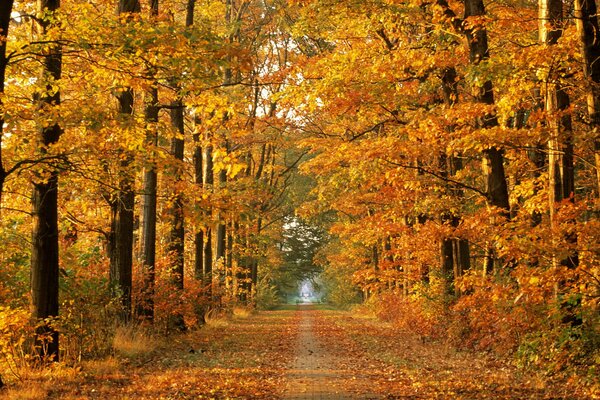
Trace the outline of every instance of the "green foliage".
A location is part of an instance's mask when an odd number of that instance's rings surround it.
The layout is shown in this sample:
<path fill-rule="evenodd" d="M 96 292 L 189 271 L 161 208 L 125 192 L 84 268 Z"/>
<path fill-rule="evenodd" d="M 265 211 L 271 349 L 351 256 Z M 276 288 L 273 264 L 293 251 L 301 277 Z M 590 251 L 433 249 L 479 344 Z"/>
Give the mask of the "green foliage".
<path fill-rule="evenodd" d="M 353 283 L 350 269 L 332 269 L 326 268 L 324 272 L 319 276 L 323 283 L 323 291 L 325 292 L 324 301 L 341 308 L 347 308 L 362 301 L 362 297 L 360 289 Z"/>
<path fill-rule="evenodd" d="M 260 279 L 257 285 L 255 298 L 256 302 L 256 307 L 261 310 L 271 310 L 276 308 L 282 302 L 282 298 L 280 297 L 279 292 L 276 285 L 272 283 L 270 279 L 265 277 Z"/>

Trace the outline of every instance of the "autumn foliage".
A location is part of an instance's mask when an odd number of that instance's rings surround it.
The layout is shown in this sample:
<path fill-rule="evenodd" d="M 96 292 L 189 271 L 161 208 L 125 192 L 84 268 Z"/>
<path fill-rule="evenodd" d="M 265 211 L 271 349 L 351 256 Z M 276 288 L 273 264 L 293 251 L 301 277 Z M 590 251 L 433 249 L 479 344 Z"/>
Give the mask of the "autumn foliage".
<path fill-rule="evenodd" d="M 0 33 L 0 145 L 0 320 L 2 362 L 17 372 L 20 361 L 81 360 L 112 354 L 119 327 L 133 326 L 168 335 L 204 326 L 212 315 L 231 315 L 234 309 L 270 308 L 306 279 L 322 285 L 328 301 L 344 307 L 360 301 L 382 318 L 425 339 L 445 340 L 458 347 L 496 352 L 551 374 L 584 376 L 593 383 L 600 359 L 600 170 L 600 67 L 595 64 L 600 48 L 589 40 L 590 27 L 598 26 L 595 4 L 503 1 L 455 0 L 284 1 L 200 0 L 148 2 L 107 0 L 16 1 L 0 6 L 8 34 Z"/>

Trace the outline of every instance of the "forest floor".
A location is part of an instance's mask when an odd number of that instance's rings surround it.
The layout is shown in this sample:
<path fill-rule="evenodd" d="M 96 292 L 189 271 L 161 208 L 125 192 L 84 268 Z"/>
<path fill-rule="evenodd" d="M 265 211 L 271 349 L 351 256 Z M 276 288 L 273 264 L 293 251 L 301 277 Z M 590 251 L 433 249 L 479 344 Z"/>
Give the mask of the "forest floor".
<path fill-rule="evenodd" d="M 533 373 L 523 373 L 510 365 L 487 355 L 458 351 L 440 343 L 423 342 L 417 337 L 394 329 L 391 325 L 350 312 L 333 310 L 323 306 L 300 305 L 286 307 L 279 310 L 235 317 L 231 320 L 218 320 L 199 330 L 149 347 L 147 352 L 128 357 L 121 355 L 98 361 L 86 361 L 71 367 L 58 364 L 55 368 L 24 377 L 23 381 L 0 393 L 0 398 L 20 399 L 355 399 L 600 399 L 600 393 L 590 393 L 573 383 L 552 382 Z"/>

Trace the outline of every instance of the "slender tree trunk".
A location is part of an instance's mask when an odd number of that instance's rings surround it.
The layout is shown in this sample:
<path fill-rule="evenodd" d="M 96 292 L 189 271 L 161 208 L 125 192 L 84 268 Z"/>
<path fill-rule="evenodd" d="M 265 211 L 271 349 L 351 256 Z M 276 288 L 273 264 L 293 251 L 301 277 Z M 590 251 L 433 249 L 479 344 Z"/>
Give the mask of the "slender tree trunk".
<path fill-rule="evenodd" d="M 593 0 L 574 0 L 574 9 L 575 19 L 582 49 L 584 74 L 587 79 L 587 100 L 590 129 L 593 134 L 594 155 L 595 159 L 597 178 L 596 187 L 597 193 L 600 197 L 600 40 L 598 40 L 598 34 L 600 30 L 598 19 L 596 2 Z"/>
<path fill-rule="evenodd" d="M 142 210 L 141 249 L 142 279 L 142 286 L 140 303 L 138 309 L 138 314 L 150 322 L 154 320 L 154 299 L 155 277 L 156 251 L 157 207 L 157 191 L 158 177 L 154 157 L 158 141 L 157 127 L 159 110 L 158 105 L 158 88 L 154 85 L 146 94 L 148 98 L 145 110 L 145 119 L 147 124 L 146 143 L 149 158 L 144 174 L 144 188 Z"/>
<path fill-rule="evenodd" d="M 8 62 L 6 51 L 10 21 L 14 0 L 5 0 L 0 3 L 0 109 L 3 109 L 3 95 L 5 86 L 6 74 L 6 69 Z M 4 114 L 0 112 L 0 210 L 1 210 L 3 190 L 7 172 L 4 166 L 2 155 L 2 144 L 4 124 Z"/>
<path fill-rule="evenodd" d="M 469 268 L 469 243 L 467 240 L 447 237 L 442 240 L 441 246 L 441 255 L 442 275 L 446 280 L 447 284 L 446 288 L 448 293 L 453 291 L 456 295 L 460 294 L 458 288 L 454 283 L 457 278 L 461 276 L 463 272 Z M 456 71 L 454 67 L 448 67 L 443 70 L 441 79 L 444 101 L 447 107 L 451 107 L 455 105 L 458 100 L 458 79 Z M 459 158 L 454 155 L 441 154 L 440 159 L 440 167 L 442 176 L 446 177 L 453 176 L 462 169 L 462 163 Z M 449 212 L 444 212 L 441 217 L 441 222 L 449 225 L 455 228 L 459 226 L 460 222 L 459 216 Z M 463 190 L 448 186 L 448 192 L 458 198 L 463 198 Z M 449 127 L 452 131 L 455 127 Z"/>
<path fill-rule="evenodd" d="M 134 203 L 135 199 L 132 176 L 130 170 L 133 156 L 125 150 L 120 150 L 119 188 L 112 202 L 112 215 L 110 239 L 110 282 L 115 294 L 119 297 L 122 308 L 120 315 L 121 322 L 128 322 L 131 316 L 133 243 L 134 217 Z M 134 97 L 132 88 L 126 88 L 116 96 L 118 101 L 118 111 L 125 120 L 131 119 L 133 114 Z M 139 13 L 140 9 L 139 0 L 119 0 L 119 14 Z"/>
<path fill-rule="evenodd" d="M 545 106 L 546 112 L 550 119 L 549 123 L 550 135 L 548 142 L 549 207 L 550 223 L 554 242 L 558 239 L 554 235 L 559 203 L 566 199 L 574 202 L 574 163 L 572 122 L 570 115 L 564 113 L 570 106 L 570 101 L 567 94 L 555 79 L 551 79 L 546 84 L 546 97 Z M 561 0 L 539 0 L 539 13 L 540 25 L 539 32 L 540 42 L 548 46 L 555 45 L 562 35 L 563 9 Z M 582 323 L 581 317 L 577 313 L 576 309 L 580 303 L 579 299 L 574 302 L 561 299 L 566 282 L 558 282 L 557 287 L 557 294 L 560 300 L 560 306 L 564 313 L 563 322 L 576 326 Z M 579 264 L 578 253 L 574 251 L 566 257 L 560 260 L 555 254 L 552 260 L 554 266 L 562 265 L 572 269 L 576 268 Z M 593 89 L 588 95 L 588 105 L 591 119 L 595 120 L 599 116 L 591 113 L 594 107 L 598 107 L 597 93 Z M 564 239 L 575 248 L 577 241 L 576 233 L 571 233 Z M 575 5 L 576 9 L 576 17 L 583 17 L 582 12 L 577 13 L 577 7 L 588 6 L 581 4 L 578 0 Z M 595 26 L 598 29 L 595 2 L 590 12 L 594 12 Z M 581 33 L 586 29 L 581 25 L 582 20 L 577 22 Z M 564 116 L 555 116 L 559 112 L 563 112 Z M 584 58 L 588 58 L 584 50 Z"/>
<path fill-rule="evenodd" d="M 557 204 L 566 199 L 574 200 L 574 174 L 573 135 L 571 118 L 568 114 L 560 117 L 555 116 L 559 112 L 565 112 L 570 106 L 570 101 L 568 95 L 555 81 L 546 82 L 546 90 L 545 109 L 550 119 L 549 123 L 550 135 L 548 142 L 549 209 L 551 227 L 555 228 L 556 220 Z M 563 20 L 562 0 L 539 0 L 539 15 L 540 23 L 539 36 L 542 43 L 549 46 L 555 45 L 562 34 L 561 24 Z M 559 260 L 553 256 L 554 265 L 562 264 L 574 269 L 579 261 L 575 253 L 563 260 Z"/>
<path fill-rule="evenodd" d="M 212 293 L 213 271 L 212 229 L 210 228 L 211 222 L 207 224 L 204 236 L 203 251 L 203 275 L 205 282 L 209 288 L 209 297 Z M 210 189 L 212 192 L 212 187 L 214 182 L 213 165 L 212 153 L 213 151 L 212 145 L 208 143 L 204 149 L 204 171 L 203 175 L 204 181 L 203 183 L 205 190 Z M 212 210 L 210 207 L 207 211 L 209 221 L 212 219 Z"/>
<path fill-rule="evenodd" d="M 193 136 L 194 144 L 193 162 L 194 166 L 194 174 L 195 184 L 201 188 L 203 185 L 203 150 L 200 144 L 200 134 L 197 132 L 199 123 L 199 118 L 195 118 L 195 127 L 196 131 Z M 197 280 L 201 280 L 204 273 L 203 245 L 204 247 L 204 231 L 200 228 L 196 228 L 196 232 L 194 238 L 195 253 L 194 264 L 194 275 Z"/>
<path fill-rule="evenodd" d="M 158 144 L 158 132 L 157 127 L 159 116 L 159 109 L 158 88 L 155 79 L 155 74 L 150 66 L 146 78 L 153 82 L 152 86 L 145 94 L 147 98 L 145 107 L 146 137 L 146 143 L 148 158 L 144 174 L 144 188 L 142 212 L 141 258 L 142 270 L 142 286 L 140 303 L 138 307 L 138 315 L 153 323 L 154 318 L 155 267 L 156 259 L 157 200 L 157 188 L 158 180 L 155 159 L 156 148 Z M 159 13 L 159 7 L 158 0 L 150 0 L 150 21 L 156 20 Z"/>
<path fill-rule="evenodd" d="M 193 136 L 194 148 L 193 156 L 194 174 L 194 181 L 197 186 L 202 187 L 203 183 L 203 151 L 200 142 L 199 126 L 201 122 L 200 118 L 198 116 L 194 116 L 194 132 Z M 204 234 L 203 230 L 196 228 L 196 232 L 194 236 L 194 276 L 196 280 L 201 280 L 203 276 L 203 256 Z M 188 0 L 186 10 L 186 27 L 191 27 L 194 23 L 194 17 L 196 0 Z"/>
<path fill-rule="evenodd" d="M 184 288 L 184 245 L 185 237 L 184 214 L 184 201 L 180 186 L 183 181 L 184 137 L 185 130 L 184 123 L 184 106 L 180 98 L 172 104 L 171 115 L 171 119 L 172 125 L 176 132 L 177 136 L 171 139 L 171 153 L 176 160 L 177 164 L 174 168 L 173 174 L 175 185 L 173 197 L 169 200 L 171 204 L 169 206 L 171 217 L 168 251 L 172 261 L 172 271 L 175 288 L 182 293 Z M 178 312 L 172 316 L 172 323 L 175 328 L 182 331 L 186 329 L 184 319 L 182 314 Z"/>
<path fill-rule="evenodd" d="M 235 299 L 234 278 L 234 274 L 233 270 L 234 266 L 234 236 L 238 233 L 235 229 L 235 224 L 233 215 L 231 215 L 229 226 L 227 230 L 226 251 L 225 276 L 226 282 L 226 286 L 229 290 L 229 295 L 230 293 L 232 299 Z"/>
<path fill-rule="evenodd" d="M 225 268 L 226 260 L 226 237 L 227 237 L 225 216 L 224 216 L 222 211 L 218 211 L 218 221 L 216 233 L 216 257 L 215 257 L 220 268 Z M 226 172 L 224 169 L 219 172 L 219 190 L 224 189 L 227 181 Z"/>
<path fill-rule="evenodd" d="M 44 320 L 58 316 L 59 308 L 59 263 L 58 222 L 58 172 L 53 166 L 49 166 L 48 177 L 34 182 L 32 199 L 33 207 L 32 215 L 33 219 L 31 267 L 32 318 L 40 322 L 36 330 L 36 343 L 38 355 L 43 358 L 50 357 L 57 362 L 59 355 L 59 333 Z M 38 112 L 42 114 L 49 112 L 51 108 L 59 106 L 61 101 L 60 92 L 53 89 L 53 83 L 61 80 L 62 64 L 62 53 L 59 44 L 52 44 L 45 50 L 43 58 L 43 79 L 49 79 L 46 86 L 46 92 L 35 96 L 39 104 Z M 57 143 L 63 131 L 57 122 L 41 129 L 38 136 L 40 153 L 46 153 L 49 147 Z M 38 5 L 38 13 L 43 14 L 56 12 L 60 6 L 60 0 L 39 0 Z M 51 23 L 49 18 L 39 21 L 40 34 L 44 36 Z"/>

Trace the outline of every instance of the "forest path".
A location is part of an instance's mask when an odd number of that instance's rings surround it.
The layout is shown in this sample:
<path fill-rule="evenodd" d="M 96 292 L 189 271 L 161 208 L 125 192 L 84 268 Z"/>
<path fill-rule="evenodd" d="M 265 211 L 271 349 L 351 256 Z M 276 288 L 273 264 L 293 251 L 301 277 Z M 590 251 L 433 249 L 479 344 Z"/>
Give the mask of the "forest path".
<path fill-rule="evenodd" d="M 319 399 L 324 400 L 363 398 L 379 398 L 371 394 L 369 377 L 362 371 L 348 367 L 355 365 L 346 363 L 353 360 L 352 354 L 346 354 L 334 344 L 327 346 L 318 337 L 318 332 L 326 333 L 329 327 L 325 326 L 317 331 L 316 321 L 320 312 L 314 305 L 298 305 L 298 311 L 301 315 L 294 363 L 287 376 L 287 383 L 284 399 L 289 400 Z"/>
<path fill-rule="evenodd" d="M 356 313 L 327 309 L 321 306 L 299 305 L 296 312 L 299 317 L 293 319 L 298 322 L 295 360 L 287 374 L 287 381 L 283 398 L 292 400 L 317 399 L 329 400 L 342 399 L 529 399 L 589 399 L 576 388 L 551 382 L 532 373 L 525 373 L 506 363 L 484 354 L 458 351 L 447 345 L 424 340 L 413 334 L 401 331 L 393 325 Z"/>

